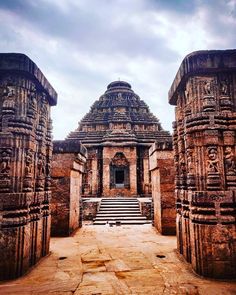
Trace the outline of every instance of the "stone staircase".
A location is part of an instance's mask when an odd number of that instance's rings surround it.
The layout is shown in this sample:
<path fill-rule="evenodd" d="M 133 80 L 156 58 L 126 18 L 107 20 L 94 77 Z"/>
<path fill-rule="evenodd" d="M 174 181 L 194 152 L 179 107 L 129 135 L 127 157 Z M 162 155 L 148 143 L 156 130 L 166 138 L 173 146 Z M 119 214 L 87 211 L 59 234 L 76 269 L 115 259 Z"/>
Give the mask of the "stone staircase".
<path fill-rule="evenodd" d="M 96 225 L 103 225 L 107 224 L 114 225 L 136 225 L 151 224 L 151 220 L 147 220 L 147 218 L 141 214 L 138 200 L 135 198 L 102 198 L 100 207 L 93 224 Z"/>

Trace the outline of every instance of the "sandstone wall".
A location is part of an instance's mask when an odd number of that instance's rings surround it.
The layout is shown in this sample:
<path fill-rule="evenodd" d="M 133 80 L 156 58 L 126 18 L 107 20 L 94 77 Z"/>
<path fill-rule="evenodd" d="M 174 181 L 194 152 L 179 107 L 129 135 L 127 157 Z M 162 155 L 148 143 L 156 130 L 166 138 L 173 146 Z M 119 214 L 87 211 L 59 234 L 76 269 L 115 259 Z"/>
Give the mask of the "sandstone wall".
<path fill-rule="evenodd" d="M 150 149 L 149 154 L 152 188 L 152 195 L 154 206 L 154 224 L 155 226 L 161 234 L 176 234 L 176 218 L 175 199 L 174 188 L 175 190 L 174 179 L 174 157 L 172 147 L 170 143 L 164 144 L 154 143 Z"/>
<path fill-rule="evenodd" d="M 50 229 L 50 216 L 49 203 L 51 198 L 50 183 L 50 174 L 52 147 L 51 136 L 50 106 L 56 104 L 57 95 L 35 64 L 26 56 L 22 54 L 0 54 L 0 270 L 0 279 L 12 279 L 24 274 L 28 269 L 39 261 L 41 257 L 47 255 L 49 251 Z"/>
<path fill-rule="evenodd" d="M 176 105 L 176 121 L 174 125 L 174 142 L 176 178 L 177 226 L 178 247 L 179 251 L 192 266 L 195 271 L 201 275 L 218 278 L 232 278 L 236 276 L 236 239 L 235 216 L 236 192 L 236 163 L 235 159 L 236 149 L 236 50 L 227 50 L 225 51 L 202 51 L 193 53 L 187 56 L 182 63 L 170 90 L 169 95 L 170 103 Z"/>
<path fill-rule="evenodd" d="M 80 202 L 82 183 L 82 175 L 84 172 L 84 167 L 86 159 L 86 149 L 78 142 L 54 141 L 53 147 L 52 166 L 52 201 L 51 203 L 52 219 L 51 235 L 56 236 L 67 236 L 74 232 L 79 227 L 80 213 Z"/>

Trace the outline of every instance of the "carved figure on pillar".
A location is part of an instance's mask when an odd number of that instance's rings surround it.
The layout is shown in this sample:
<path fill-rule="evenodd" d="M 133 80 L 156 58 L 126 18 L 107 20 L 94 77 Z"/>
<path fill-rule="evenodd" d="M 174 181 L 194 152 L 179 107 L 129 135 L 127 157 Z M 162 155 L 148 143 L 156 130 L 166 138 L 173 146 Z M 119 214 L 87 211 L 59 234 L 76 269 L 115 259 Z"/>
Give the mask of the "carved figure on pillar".
<path fill-rule="evenodd" d="M 37 171 L 36 186 L 36 190 L 38 191 L 42 191 L 44 189 L 45 173 L 45 165 L 46 167 L 45 159 L 44 155 L 41 153 L 38 154 Z"/>
<path fill-rule="evenodd" d="M 23 182 L 23 191 L 32 191 L 32 187 L 33 185 L 32 181 L 33 165 L 33 151 L 29 149 L 30 150 L 27 150 L 25 157 L 25 176 Z"/>
<path fill-rule="evenodd" d="M 10 167 L 11 160 L 12 150 L 7 148 L 5 149 L 1 149 L 0 152 L 0 191 L 2 192 L 6 192 L 10 191 L 11 180 L 10 177 L 10 173 L 11 165 Z"/>
<path fill-rule="evenodd" d="M 230 98 L 229 83 L 228 79 L 226 78 L 222 78 L 220 82 L 220 104 L 221 110 L 228 111 L 230 111 L 232 107 L 233 104 Z"/>
<path fill-rule="evenodd" d="M 207 153 L 208 153 L 207 168 L 207 186 L 208 190 L 216 190 L 220 188 L 220 180 L 219 167 L 219 163 L 218 156 L 217 147 L 209 147 Z"/>
<path fill-rule="evenodd" d="M 227 146 L 225 149 L 224 156 L 225 172 L 226 176 L 226 182 L 227 188 L 232 188 L 236 189 L 236 158 L 233 152 L 233 150 L 231 146 Z"/>
<path fill-rule="evenodd" d="M 2 107 L 3 114 L 14 114 L 15 110 L 15 87 L 13 86 L 6 86 L 3 92 L 3 97 L 5 97 L 3 104 L 3 109 Z"/>
<path fill-rule="evenodd" d="M 194 190 L 196 188 L 195 185 L 195 180 L 194 171 L 195 173 L 194 167 L 193 154 L 193 150 L 190 148 L 188 148 L 186 153 L 187 157 L 187 185 L 188 185 L 190 189 Z"/>
<path fill-rule="evenodd" d="M 203 110 L 206 112 L 214 111 L 216 106 L 216 102 L 214 97 L 213 94 L 213 88 L 212 81 L 208 80 L 207 80 L 203 82 L 203 99 L 204 97 L 203 106 Z"/>
<path fill-rule="evenodd" d="M 39 124 L 44 127 L 46 126 L 46 123 L 48 115 L 47 105 L 46 101 L 46 97 L 45 93 L 42 93 L 41 99 L 41 103 L 40 112 Z"/>
<path fill-rule="evenodd" d="M 31 90 L 28 93 L 28 106 L 27 115 L 32 118 L 36 118 L 37 107 L 36 90 L 35 86 L 33 85 Z"/>

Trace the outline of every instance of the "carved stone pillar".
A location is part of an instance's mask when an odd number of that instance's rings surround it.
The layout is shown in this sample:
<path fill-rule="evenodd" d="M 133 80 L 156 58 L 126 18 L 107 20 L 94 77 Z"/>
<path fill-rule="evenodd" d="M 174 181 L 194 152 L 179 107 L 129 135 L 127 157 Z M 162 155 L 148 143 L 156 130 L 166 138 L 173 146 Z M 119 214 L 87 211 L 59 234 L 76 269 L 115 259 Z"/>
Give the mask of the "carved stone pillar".
<path fill-rule="evenodd" d="M 176 105 L 176 121 L 174 125 L 174 142 L 176 177 L 177 230 L 178 250 L 193 267 L 195 271 L 201 275 L 218 278 L 233 278 L 236 274 L 236 239 L 235 216 L 236 194 L 236 147 L 235 143 L 236 133 L 236 50 L 226 50 L 224 51 L 201 51 L 190 54 L 183 61 L 169 92 L 169 100 L 171 105 Z"/>
<path fill-rule="evenodd" d="M 56 93 L 36 65 L 26 56 L 22 54 L 0 54 L 0 270 L 0 280 L 11 279 L 22 275 L 43 256 L 48 255 L 50 234 L 50 217 L 49 204 L 51 195 L 50 188 L 50 163 L 52 151 L 51 134 L 50 106 L 56 105 L 57 97 Z"/>

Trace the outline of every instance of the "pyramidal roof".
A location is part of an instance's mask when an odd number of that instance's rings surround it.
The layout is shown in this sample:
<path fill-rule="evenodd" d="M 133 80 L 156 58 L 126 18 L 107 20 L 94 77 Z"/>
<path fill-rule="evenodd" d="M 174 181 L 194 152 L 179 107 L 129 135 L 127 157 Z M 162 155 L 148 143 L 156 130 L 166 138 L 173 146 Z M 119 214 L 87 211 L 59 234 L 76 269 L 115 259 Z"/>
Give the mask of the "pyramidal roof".
<path fill-rule="evenodd" d="M 149 144 L 155 141 L 168 141 L 172 139 L 169 132 L 163 130 L 159 121 L 150 111 L 147 105 L 132 89 L 129 83 L 122 81 L 114 81 L 107 86 L 107 90 L 105 92 L 99 99 L 95 101 L 90 110 L 81 121 L 77 129 L 68 135 L 67 140 L 74 139 L 81 140 L 82 143 L 87 144 L 100 144 L 109 141 L 131 141 L 139 143 L 147 143 Z"/>

